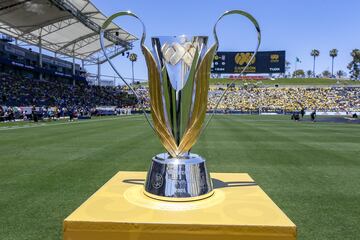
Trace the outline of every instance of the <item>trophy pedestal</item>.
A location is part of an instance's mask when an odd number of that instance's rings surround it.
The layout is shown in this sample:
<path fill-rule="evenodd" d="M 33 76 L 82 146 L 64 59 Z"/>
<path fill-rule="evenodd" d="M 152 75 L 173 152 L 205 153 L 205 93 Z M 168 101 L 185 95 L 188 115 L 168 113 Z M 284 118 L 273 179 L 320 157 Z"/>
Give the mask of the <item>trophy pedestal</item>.
<path fill-rule="evenodd" d="M 176 158 L 171 157 L 166 152 L 155 156 L 152 160 L 145 183 L 145 194 L 150 197 L 158 200 L 178 202 L 195 201 L 204 199 L 209 197 L 214 193 L 211 179 L 206 167 L 205 160 L 201 157 L 199 155 L 190 153 L 186 159 Z"/>
<path fill-rule="evenodd" d="M 119 172 L 69 216 L 64 221 L 64 240 L 116 240 L 120 239 L 125 240 L 129 239 L 146 240 L 175 240 L 179 239 L 212 240 L 296 240 L 296 226 L 276 205 L 252 179 L 248 174 L 211 173 L 214 187 L 214 194 L 210 197 L 199 201 L 183 202 L 174 202 L 160 201 L 147 197 L 144 193 L 145 172 Z"/>

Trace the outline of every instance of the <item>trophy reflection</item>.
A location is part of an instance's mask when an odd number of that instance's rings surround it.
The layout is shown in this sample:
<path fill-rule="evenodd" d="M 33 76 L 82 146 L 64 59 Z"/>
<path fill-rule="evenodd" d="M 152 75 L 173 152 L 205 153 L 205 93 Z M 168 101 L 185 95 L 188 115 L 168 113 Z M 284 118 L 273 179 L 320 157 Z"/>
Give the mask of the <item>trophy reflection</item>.
<path fill-rule="evenodd" d="M 203 199 L 209 197 L 214 193 L 212 182 L 203 157 L 191 152 L 191 149 L 203 131 L 207 109 L 208 94 L 211 64 L 218 48 L 218 39 L 216 33 L 216 23 L 214 29 L 215 43 L 208 48 L 208 36 L 168 36 L 152 37 L 152 52 L 145 45 L 145 27 L 141 20 L 134 14 L 130 12 L 120 12 L 110 17 L 104 24 L 101 33 L 101 43 L 104 51 L 104 29 L 118 16 L 131 16 L 140 20 L 143 25 L 143 35 L 141 41 L 141 48 L 145 58 L 148 70 L 150 101 L 152 121 L 151 125 L 167 152 L 153 156 L 144 187 L 144 193 L 152 198 L 169 201 L 190 201 Z M 260 29 L 255 19 L 247 13 L 239 10 L 225 12 L 218 20 L 227 15 L 239 14 L 248 18 L 255 26 L 258 32 L 258 49 L 260 42 Z M 110 64 L 121 79 L 123 79 L 109 59 Z"/>

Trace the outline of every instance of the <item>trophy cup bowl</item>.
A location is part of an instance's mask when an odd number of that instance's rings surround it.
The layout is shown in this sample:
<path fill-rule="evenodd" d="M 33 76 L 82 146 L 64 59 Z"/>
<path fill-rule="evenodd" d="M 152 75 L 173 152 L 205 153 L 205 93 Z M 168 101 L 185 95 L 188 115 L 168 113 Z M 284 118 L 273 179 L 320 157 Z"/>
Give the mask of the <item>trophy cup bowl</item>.
<path fill-rule="evenodd" d="M 100 43 L 108 62 L 123 82 L 134 92 L 135 96 L 139 99 L 135 90 L 124 79 L 118 72 L 106 53 L 104 45 L 104 35 L 109 24 L 116 18 L 122 16 L 129 16 L 137 18 L 142 24 L 143 32 L 140 45 L 147 64 L 148 72 L 151 114 L 152 118 L 152 123 L 143 107 L 143 111 L 147 120 L 159 138 L 167 152 L 159 154 L 153 157 L 144 186 L 144 194 L 155 199 L 169 201 L 189 201 L 200 200 L 211 196 L 214 192 L 212 182 L 203 157 L 189 152 L 215 113 L 217 105 L 208 122 L 204 124 L 207 110 L 208 92 L 211 66 L 219 44 L 216 29 L 217 23 L 225 16 L 235 14 L 244 16 L 254 24 L 258 34 L 258 45 L 252 57 L 243 71 L 252 61 L 259 47 L 261 38 L 259 25 L 251 15 L 241 10 L 226 11 L 219 19 L 214 26 L 214 34 L 215 42 L 211 47 L 207 48 L 208 36 L 161 36 L 152 38 L 153 51 L 149 50 L 144 44 L 146 36 L 145 25 L 138 16 L 128 11 L 115 14 L 108 18 L 103 25 L 100 34 Z M 218 101 L 217 106 L 228 90 L 227 88 Z"/>

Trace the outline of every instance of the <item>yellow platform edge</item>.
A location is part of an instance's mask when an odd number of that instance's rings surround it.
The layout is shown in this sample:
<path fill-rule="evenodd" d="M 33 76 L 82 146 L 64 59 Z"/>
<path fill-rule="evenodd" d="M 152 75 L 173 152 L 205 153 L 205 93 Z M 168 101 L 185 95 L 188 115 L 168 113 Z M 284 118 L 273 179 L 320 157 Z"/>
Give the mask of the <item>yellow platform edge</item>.
<path fill-rule="evenodd" d="M 107 200 L 104 202 L 115 201 L 123 204 L 124 208 L 128 208 L 129 205 L 124 198 L 120 197 L 130 186 L 123 183 L 123 179 L 145 179 L 146 172 L 119 172 L 113 177 L 71 214 L 64 221 L 63 229 L 64 235 L 64 240 L 96 240 L 105 239 L 107 240 L 118 239 L 161 240 L 170 239 L 180 239 L 213 240 L 217 239 L 232 240 L 295 240 L 297 236 L 297 230 L 296 226 L 265 193 L 259 186 L 239 187 L 231 187 L 220 190 L 225 192 L 225 196 L 228 197 L 222 204 L 236 204 L 232 195 L 241 194 L 246 195 L 247 200 L 256 201 L 257 199 L 265 203 L 268 211 L 276 213 L 273 226 L 270 221 L 268 222 L 263 220 L 259 217 L 259 225 L 254 221 L 247 225 L 243 219 L 235 219 L 233 225 L 231 220 L 227 219 L 223 225 L 221 222 L 222 213 L 219 213 L 220 218 L 212 221 L 207 219 L 206 211 L 217 214 L 217 211 L 226 211 L 218 206 L 213 206 L 206 209 L 186 211 L 188 216 L 182 212 L 173 212 L 150 209 L 130 205 L 130 210 L 134 209 L 134 214 L 144 213 L 144 216 L 136 217 L 120 215 L 109 216 L 102 214 L 102 211 L 112 211 L 101 205 L 103 200 Z M 230 173 L 213 173 L 210 177 L 226 182 L 235 182 L 235 180 L 248 183 L 254 181 L 248 174 Z M 117 211 L 121 212 L 122 204 L 114 205 Z M 204 217 L 204 223 L 199 224 L 201 217 Z M 261 225 L 262 220 L 267 224 Z M 176 213 L 180 216 L 179 220 Z"/>

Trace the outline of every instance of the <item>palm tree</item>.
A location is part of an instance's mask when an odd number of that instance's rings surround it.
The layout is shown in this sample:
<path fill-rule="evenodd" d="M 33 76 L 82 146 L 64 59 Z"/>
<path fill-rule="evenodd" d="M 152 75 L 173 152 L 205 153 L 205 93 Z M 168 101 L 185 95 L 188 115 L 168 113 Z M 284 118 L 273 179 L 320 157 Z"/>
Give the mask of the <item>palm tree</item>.
<path fill-rule="evenodd" d="M 313 74 L 314 73 L 310 70 L 309 70 L 305 72 L 307 73 L 306 74 L 308 78 L 312 78 L 311 77 Z"/>
<path fill-rule="evenodd" d="M 299 77 L 305 77 L 305 73 L 304 70 L 300 69 L 297 70 L 293 72 L 293 77 L 296 77 L 294 78 Z"/>
<path fill-rule="evenodd" d="M 330 78 L 331 74 L 328 70 L 326 70 L 322 72 L 322 76 L 325 78 Z"/>
<path fill-rule="evenodd" d="M 137 60 L 137 54 L 133 53 L 132 52 L 129 56 L 129 59 L 132 63 L 132 82 L 133 86 L 135 82 L 134 75 L 134 62 L 138 61 Z"/>
<path fill-rule="evenodd" d="M 316 49 L 314 49 L 311 51 L 311 55 L 314 59 L 313 64 L 313 72 L 314 78 L 316 74 L 315 73 L 315 68 L 316 56 L 317 58 L 320 54 L 320 51 Z"/>
<path fill-rule="evenodd" d="M 290 71 L 290 67 L 291 63 L 288 61 L 285 62 L 286 70 L 287 71 L 289 75 L 291 75 Z"/>
<path fill-rule="evenodd" d="M 344 71 L 340 70 L 335 74 L 339 77 L 338 78 L 342 79 L 341 78 L 346 76 L 346 73 Z"/>
<path fill-rule="evenodd" d="M 351 77 L 355 79 L 358 79 L 360 75 L 360 50 L 358 49 L 354 49 L 351 53 L 353 60 L 349 63 L 348 68 L 349 69 L 351 74 L 352 74 Z"/>
<path fill-rule="evenodd" d="M 338 56 L 338 51 L 337 49 L 333 49 L 331 50 L 330 50 L 329 54 L 332 59 L 332 69 L 331 76 L 334 77 L 334 58 Z"/>

